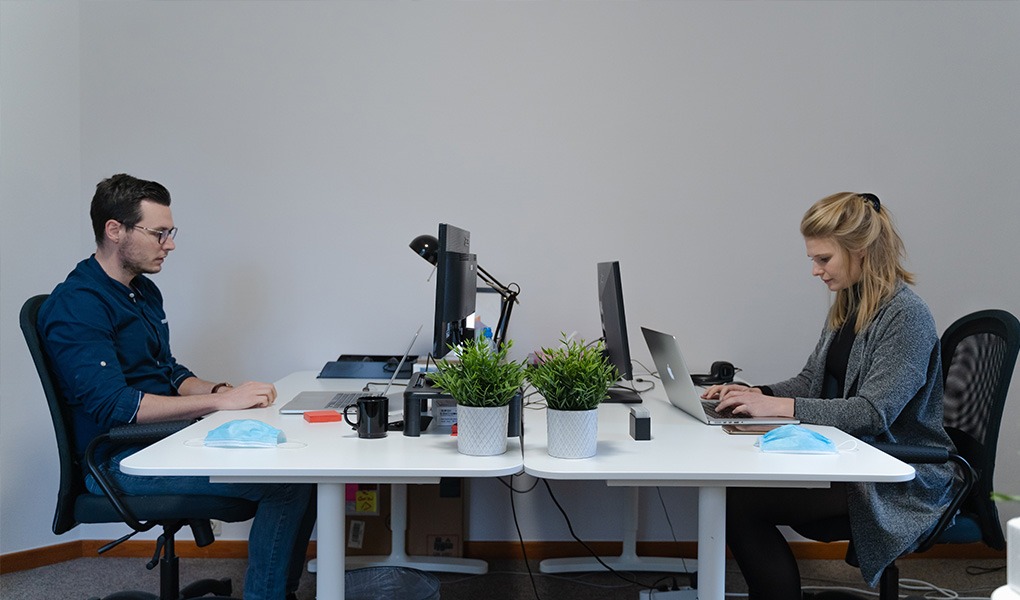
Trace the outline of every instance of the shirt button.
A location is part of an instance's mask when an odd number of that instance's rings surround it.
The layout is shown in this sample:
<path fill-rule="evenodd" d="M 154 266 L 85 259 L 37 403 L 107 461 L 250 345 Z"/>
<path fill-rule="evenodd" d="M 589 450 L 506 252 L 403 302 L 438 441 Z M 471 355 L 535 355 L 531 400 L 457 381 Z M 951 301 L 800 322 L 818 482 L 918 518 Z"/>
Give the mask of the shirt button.
<path fill-rule="evenodd" d="M 106 361 L 101 361 L 100 364 L 100 366 L 104 367 L 108 365 L 107 364 Z"/>

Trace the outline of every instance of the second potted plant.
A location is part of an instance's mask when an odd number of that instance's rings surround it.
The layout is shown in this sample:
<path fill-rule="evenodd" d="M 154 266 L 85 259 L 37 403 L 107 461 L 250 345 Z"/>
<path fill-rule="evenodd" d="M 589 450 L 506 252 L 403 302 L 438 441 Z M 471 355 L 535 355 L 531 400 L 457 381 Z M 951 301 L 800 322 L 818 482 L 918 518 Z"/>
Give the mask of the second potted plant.
<path fill-rule="evenodd" d="M 489 340 L 480 337 L 474 341 L 463 345 L 459 351 L 459 361 L 439 361 L 437 365 L 438 371 L 431 376 L 433 383 L 451 395 L 457 402 L 457 431 L 458 449 L 461 453 L 473 455 L 496 455 L 504 453 L 507 447 L 509 404 L 520 389 L 525 379 L 524 363 L 507 360 L 507 355 L 513 341 L 507 340 L 500 349 L 493 349 Z"/>
<path fill-rule="evenodd" d="M 604 353 L 604 345 L 601 341 L 586 346 L 583 341 L 569 341 L 563 338 L 561 346 L 553 349 L 543 348 L 538 362 L 527 370 L 527 378 L 545 399 L 547 406 L 548 453 L 552 456 L 562 458 L 585 458 L 595 455 L 597 446 L 597 408 L 606 395 L 609 388 L 619 377 L 617 370 L 608 360 Z"/>

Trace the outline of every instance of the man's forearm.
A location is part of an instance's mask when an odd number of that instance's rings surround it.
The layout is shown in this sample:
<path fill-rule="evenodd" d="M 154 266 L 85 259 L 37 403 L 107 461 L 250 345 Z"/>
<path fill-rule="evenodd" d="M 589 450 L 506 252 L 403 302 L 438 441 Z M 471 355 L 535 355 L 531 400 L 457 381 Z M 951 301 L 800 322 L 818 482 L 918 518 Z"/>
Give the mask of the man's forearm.
<path fill-rule="evenodd" d="M 180 419 L 197 418 L 219 410 L 240 410 L 252 408 L 262 408 L 272 405 L 276 397 L 275 387 L 271 383 L 245 382 L 236 388 L 226 383 L 214 383 L 194 377 L 190 377 L 182 382 L 178 389 L 179 396 L 165 396 L 150 394 L 143 394 L 136 416 L 136 421 L 140 423 Z"/>
<path fill-rule="evenodd" d="M 153 394 L 144 394 L 140 403 L 135 422 L 142 423 L 165 421 L 179 419 L 190 419 L 204 416 L 219 409 L 216 395 L 207 394 L 193 394 L 178 396 L 161 396 Z"/>
<path fill-rule="evenodd" d="M 178 389 L 181 396 L 188 396 L 210 394 L 222 391 L 224 387 L 232 387 L 229 383 L 219 382 L 212 382 L 201 379 L 197 377 L 189 377 L 182 382 Z"/>

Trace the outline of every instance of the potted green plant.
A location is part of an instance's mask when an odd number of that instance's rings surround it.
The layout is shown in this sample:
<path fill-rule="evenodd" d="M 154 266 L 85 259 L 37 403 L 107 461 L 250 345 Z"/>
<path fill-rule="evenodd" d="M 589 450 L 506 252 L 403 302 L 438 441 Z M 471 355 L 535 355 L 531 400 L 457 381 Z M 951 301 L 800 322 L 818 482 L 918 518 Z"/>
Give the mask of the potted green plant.
<path fill-rule="evenodd" d="M 508 340 L 499 348 L 492 348 L 490 340 L 481 337 L 460 347 L 458 360 L 440 360 L 437 365 L 438 371 L 432 375 L 433 383 L 451 395 L 457 401 L 457 431 L 458 449 L 461 453 L 473 455 L 497 455 L 506 451 L 508 426 L 509 404 L 524 383 L 524 363 L 511 361 L 506 358 L 513 342 Z"/>
<path fill-rule="evenodd" d="M 558 348 L 542 348 L 537 362 L 527 370 L 527 379 L 545 399 L 547 407 L 548 454 L 561 458 L 586 458 L 595 455 L 597 444 L 597 408 L 606 395 L 609 388 L 619 377 L 617 370 L 609 361 L 604 352 L 604 345 L 601 341 L 588 345 L 582 340 L 567 340 L 564 335 Z"/>

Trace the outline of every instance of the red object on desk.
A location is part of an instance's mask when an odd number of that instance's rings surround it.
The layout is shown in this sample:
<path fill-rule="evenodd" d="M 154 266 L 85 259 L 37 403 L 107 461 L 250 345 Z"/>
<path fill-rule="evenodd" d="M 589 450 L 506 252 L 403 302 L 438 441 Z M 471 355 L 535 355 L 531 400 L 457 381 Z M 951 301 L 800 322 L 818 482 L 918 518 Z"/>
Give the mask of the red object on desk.
<path fill-rule="evenodd" d="M 311 423 L 328 422 L 334 422 L 342 420 L 342 416 L 338 411 L 332 410 L 318 410 L 316 411 L 308 411 L 303 413 L 305 420 Z"/>

